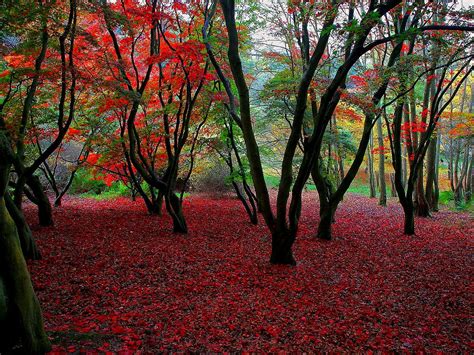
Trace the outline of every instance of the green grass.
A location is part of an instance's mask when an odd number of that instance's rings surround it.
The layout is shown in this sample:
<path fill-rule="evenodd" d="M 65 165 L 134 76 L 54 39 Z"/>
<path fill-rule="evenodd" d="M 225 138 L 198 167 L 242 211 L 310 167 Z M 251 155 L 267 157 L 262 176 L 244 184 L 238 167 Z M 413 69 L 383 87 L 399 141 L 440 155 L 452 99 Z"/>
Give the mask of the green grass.
<path fill-rule="evenodd" d="M 463 200 L 459 205 L 455 205 L 455 204 L 452 191 L 443 191 L 441 192 L 440 193 L 439 200 L 439 204 L 447 207 L 452 210 L 459 211 L 466 211 L 472 213 L 474 213 L 474 204 L 472 200 L 471 201 L 467 203 Z"/>
<path fill-rule="evenodd" d="M 278 187 L 280 180 L 280 179 L 278 176 L 266 175 L 265 178 L 266 183 L 269 188 L 274 188 Z"/>
<path fill-rule="evenodd" d="M 350 193 L 366 196 L 370 196 L 370 187 L 367 185 L 352 183 L 347 192 Z"/>
<path fill-rule="evenodd" d="M 128 188 L 121 182 L 114 182 L 111 186 L 106 188 L 105 190 L 98 193 L 92 190 L 81 194 L 78 196 L 86 198 L 93 198 L 97 200 L 102 200 L 113 199 L 119 197 L 125 196 L 129 196 L 130 192 Z"/>
<path fill-rule="evenodd" d="M 265 178 L 266 183 L 268 188 L 278 188 L 280 180 L 280 179 L 278 176 L 266 175 Z M 313 184 L 306 184 L 306 186 L 307 190 L 312 191 L 316 191 L 316 186 Z"/>

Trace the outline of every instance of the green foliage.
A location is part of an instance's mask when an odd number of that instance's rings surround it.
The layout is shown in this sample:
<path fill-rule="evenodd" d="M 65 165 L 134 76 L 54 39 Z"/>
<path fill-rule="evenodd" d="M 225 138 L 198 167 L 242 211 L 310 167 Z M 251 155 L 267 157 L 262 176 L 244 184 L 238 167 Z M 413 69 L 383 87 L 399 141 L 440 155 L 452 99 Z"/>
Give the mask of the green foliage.
<path fill-rule="evenodd" d="M 439 204 L 447 207 L 452 210 L 459 211 L 465 211 L 469 212 L 474 213 L 474 204 L 471 199 L 471 201 L 467 203 L 463 200 L 458 204 L 456 205 L 454 200 L 454 196 L 453 192 L 449 190 L 450 191 L 444 191 L 440 192 L 439 200 Z"/>
<path fill-rule="evenodd" d="M 120 197 L 130 196 L 130 190 L 123 182 L 119 181 L 114 183 L 109 187 L 105 186 L 104 190 L 97 194 L 93 191 L 81 194 L 81 197 L 86 197 L 93 198 L 99 200 L 113 199 Z"/>
<path fill-rule="evenodd" d="M 101 180 L 94 179 L 91 173 L 86 169 L 81 169 L 77 171 L 77 172 L 72 183 L 70 190 L 70 194 L 84 194 L 82 193 L 96 194 L 94 195 L 100 194 L 105 191 L 106 187 L 107 187 L 105 183 Z"/>

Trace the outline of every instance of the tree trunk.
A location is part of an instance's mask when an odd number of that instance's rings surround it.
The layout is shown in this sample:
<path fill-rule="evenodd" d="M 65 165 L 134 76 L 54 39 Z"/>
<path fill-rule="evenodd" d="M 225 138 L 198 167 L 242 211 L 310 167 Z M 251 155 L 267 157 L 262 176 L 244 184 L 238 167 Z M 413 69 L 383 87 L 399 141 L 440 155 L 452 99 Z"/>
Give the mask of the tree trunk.
<path fill-rule="evenodd" d="M 472 197 L 473 184 L 474 180 L 473 178 L 474 170 L 474 148 L 471 149 L 470 161 L 466 178 L 465 199 L 466 203 L 470 202 Z"/>
<path fill-rule="evenodd" d="M 146 198 L 144 200 L 146 204 L 148 213 L 151 215 L 161 216 L 163 215 L 162 208 L 163 203 L 164 195 L 165 194 L 160 191 L 158 191 L 158 195 L 156 196 L 154 192 L 152 191 L 153 187 L 150 186 L 151 194 L 151 199 Z"/>
<path fill-rule="evenodd" d="M 52 208 L 49 199 L 44 190 L 38 177 L 36 176 L 31 176 L 27 181 L 28 186 L 30 187 L 34 195 L 37 202 L 39 223 L 42 226 L 51 226 L 55 223 L 53 221 Z"/>
<path fill-rule="evenodd" d="M 173 221 L 173 233 L 182 233 L 184 234 L 188 232 L 186 221 L 182 209 L 182 205 L 180 200 L 173 192 L 169 192 L 165 194 L 165 201 L 168 213 L 169 213 Z"/>
<path fill-rule="evenodd" d="M 404 234 L 407 235 L 414 235 L 415 233 L 414 215 L 415 215 L 414 207 L 413 202 L 412 203 L 410 196 L 406 199 L 408 200 L 403 203 L 404 217 Z"/>
<path fill-rule="evenodd" d="M 431 142 L 430 140 L 427 156 L 427 176 L 426 183 L 425 198 L 429 206 L 430 210 L 434 211 L 435 199 L 435 191 L 436 165 L 437 137 L 432 137 Z"/>
<path fill-rule="evenodd" d="M 15 223 L 6 206 L 5 197 L 10 175 L 10 166 L 14 157 L 9 142 L 4 133 L 0 129 L 0 328 L 2 340 L 0 344 L 0 352 L 11 353 L 15 347 L 15 353 L 36 354 L 42 354 L 52 349 L 44 329 L 41 311 L 38 301 L 34 292 L 25 260 L 20 243 Z"/>
<path fill-rule="evenodd" d="M 368 164 L 369 178 L 370 194 L 370 198 L 375 198 L 376 196 L 375 176 L 374 172 L 373 155 L 373 139 L 372 134 L 370 134 L 368 154 Z"/>
<path fill-rule="evenodd" d="M 28 260 L 37 260 L 41 259 L 41 255 L 39 250 L 34 239 L 31 231 L 27 223 L 21 210 L 18 209 L 10 195 L 6 193 L 4 198 L 5 200 L 6 206 L 11 217 L 14 220 L 19 238 L 24 257 Z"/>
<path fill-rule="evenodd" d="M 55 199 L 54 203 L 54 207 L 61 207 L 62 205 L 62 196 L 57 196 Z"/>
<path fill-rule="evenodd" d="M 47 336 L 44 330 L 42 316 L 40 307 L 32 286 L 26 263 L 22 253 L 15 224 L 13 220 L 10 216 L 6 207 L 3 196 L 0 200 L 0 233 L 0 263 L 1 267 L 0 278 L 0 298 L 3 293 L 4 298 L 0 303 L 6 304 L 6 316 L 5 329 L 8 334 L 2 333 L 10 344 L 0 343 L 0 350 L 7 351 L 9 346 L 17 346 L 21 340 L 21 350 L 17 353 L 34 354 L 41 354 L 50 350 L 50 344 Z M 8 348 L 2 349 L 3 345 Z"/>
<path fill-rule="evenodd" d="M 67 183 L 65 187 L 58 193 L 60 194 L 57 193 L 55 198 L 54 205 L 56 207 L 60 207 L 62 204 L 62 199 L 64 195 L 68 192 L 71 186 L 77 172 L 78 167 L 76 167 L 75 170 L 72 171 L 70 175 Z"/>
<path fill-rule="evenodd" d="M 423 172 L 423 164 L 421 163 L 418 171 L 418 175 L 416 184 L 415 195 L 415 211 L 417 216 L 422 217 L 430 217 L 430 210 L 428 202 L 425 197 L 424 189 Z"/>
<path fill-rule="evenodd" d="M 401 158 L 402 166 L 402 183 L 405 189 L 406 189 L 407 182 L 408 178 L 408 166 L 407 159 L 408 161 L 407 154 L 407 149 L 405 145 L 402 148 L 402 154 Z M 392 197 L 397 197 L 396 193 L 395 191 L 395 195 L 392 191 Z"/>
<path fill-rule="evenodd" d="M 293 255 L 292 250 L 292 246 L 295 239 L 295 233 L 285 229 L 281 231 L 275 231 L 272 235 L 272 246 L 270 262 L 272 264 L 297 265 Z"/>
<path fill-rule="evenodd" d="M 336 209 L 336 207 L 329 203 L 320 204 L 320 220 L 318 226 L 317 237 L 324 240 L 332 240 L 332 225 L 334 221 L 334 217 Z"/>
<path fill-rule="evenodd" d="M 391 190 L 391 197 L 397 197 L 397 193 L 395 185 L 395 174 L 391 173 L 393 174 L 390 174 Z M 403 182 L 402 184 L 404 185 Z"/>
<path fill-rule="evenodd" d="M 377 121 L 378 144 L 379 148 L 379 184 L 380 188 L 379 205 L 386 206 L 387 202 L 386 186 L 385 177 L 385 153 L 383 149 L 384 145 L 384 141 L 382 127 L 382 122 L 380 117 Z"/>

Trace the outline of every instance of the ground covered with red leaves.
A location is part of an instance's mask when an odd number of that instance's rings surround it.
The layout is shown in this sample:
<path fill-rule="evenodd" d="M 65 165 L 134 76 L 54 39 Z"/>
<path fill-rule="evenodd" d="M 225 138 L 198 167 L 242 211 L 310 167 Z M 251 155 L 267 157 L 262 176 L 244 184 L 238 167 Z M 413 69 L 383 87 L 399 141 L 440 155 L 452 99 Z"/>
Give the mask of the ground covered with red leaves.
<path fill-rule="evenodd" d="M 219 352 L 224 351 L 365 351 L 370 350 L 472 352 L 472 250 L 473 222 L 469 215 L 446 211 L 440 212 L 430 219 L 417 219 L 417 235 L 413 237 L 402 236 L 402 212 L 394 200 L 387 208 L 378 207 L 375 200 L 353 195 L 346 199 L 337 214 L 333 241 L 327 242 L 313 239 L 318 217 L 315 196 L 307 194 L 300 231 L 294 250 L 298 263 L 296 267 L 269 265 L 270 240 L 266 227 L 249 225 L 239 201 L 231 199 L 219 200 L 193 196 L 184 204 L 190 230 L 189 235 L 173 235 L 168 217 L 148 217 L 142 204 L 125 199 L 102 201 L 87 199 L 70 199 L 55 212 L 55 227 L 38 228 L 31 206 L 27 212 L 44 259 L 30 264 L 33 281 L 43 308 L 46 326 L 56 351 L 138 351 L 146 353 L 165 351 Z"/>

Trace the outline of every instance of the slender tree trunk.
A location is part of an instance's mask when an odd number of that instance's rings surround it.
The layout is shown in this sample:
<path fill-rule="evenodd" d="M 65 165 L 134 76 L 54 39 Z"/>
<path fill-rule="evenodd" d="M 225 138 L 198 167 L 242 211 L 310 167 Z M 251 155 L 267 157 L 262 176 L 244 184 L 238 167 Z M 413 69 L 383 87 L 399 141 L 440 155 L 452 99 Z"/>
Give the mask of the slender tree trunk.
<path fill-rule="evenodd" d="M 391 173 L 393 174 L 390 174 L 391 190 L 391 197 L 397 197 L 397 191 L 395 185 L 395 174 Z"/>
<path fill-rule="evenodd" d="M 384 140 L 382 126 L 382 121 L 380 117 L 377 121 L 378 144 L 379 148 L 379 184 L 380 188 L 379 205 L 386 206 L 387 202 L 386 186 L 385 177 L 385 153 L 383 148 L 384 146 Z"/>
<path fill-rule="evenodd" d="M 437 139 L 436 147 L 435 168 L 434 188 L 433 203 L 433 211 L 437 212 L 438 210 L 439 212 L 439 166 L 440 152 L 441 136 L 441 132 L 438 132 Z"/>
<path fill-rule="evenodd" d="M 405 189 L 406 189 L 407 185 L 408 175 L 408 164 L 407 162 L 408 158 L 407 149 L 405 145 L 402 148 L 402 157 L 401 155 L 402 163 L 402 183 Z M 396 190 L 392 189 L 392 197 L 397 197 Z"/>
<path fill-rule="evenodd" d="M 369 148 L 367 152 L 368 158 L 368 166 L 369 178 L 370 194 L 370 198 L 375 198 L 376 196 L 375 176 L 374 172 L 373 153 L 373 137 L 371 132 L 369 142 Z"/>
<path fill-rule="evenodd" d="M 426 185 L 425 198 L 428 203 L 430 210 L 435 211 L 435 189 L 436 167 L 436 160 L 437 154 L 436 156 L 437 146 L 437 138 L 435 135 L 430 141 L 428 149 L 427 158 L 427 172 Z"/>
<path fill-rule="evenodd" d="M 55 208 L 56 207 L 60 207 L 62 204 L 62 199 L 64 196 L 69 190 L 71 186 L 77 172 L 78 167 L 76 167 L 75 170 L 73 170 L 69 177 L 68 181 L 65 187 L 57 194 L 56 195 L 54 203 Z"/>

